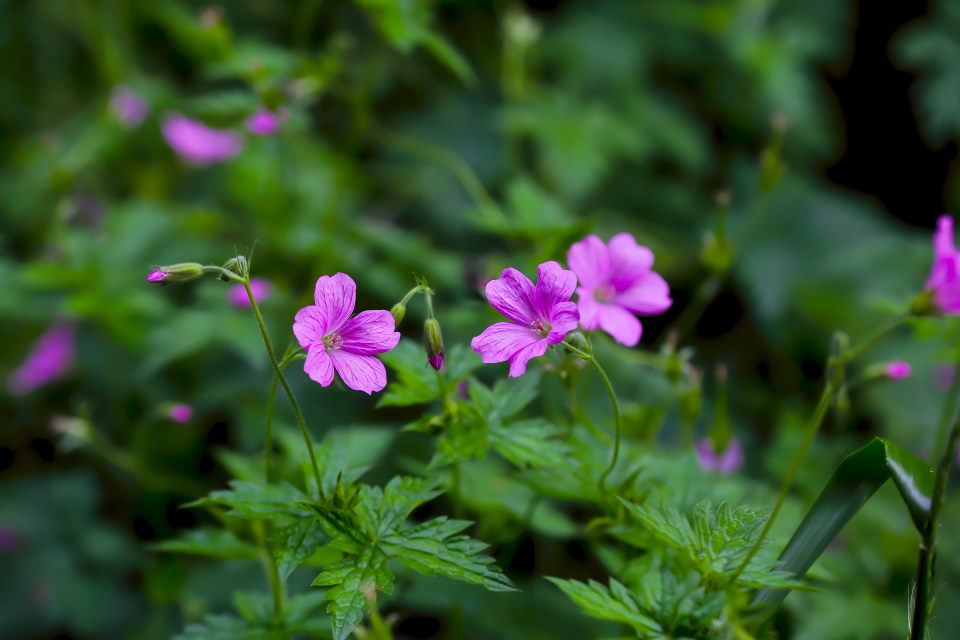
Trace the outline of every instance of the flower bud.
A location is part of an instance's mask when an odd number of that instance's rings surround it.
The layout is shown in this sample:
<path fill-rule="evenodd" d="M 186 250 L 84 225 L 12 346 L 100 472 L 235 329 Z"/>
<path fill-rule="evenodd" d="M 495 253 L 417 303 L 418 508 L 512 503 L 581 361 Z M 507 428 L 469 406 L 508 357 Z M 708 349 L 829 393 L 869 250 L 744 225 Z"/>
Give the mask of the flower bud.
<path fill-rule="evenodd" d="M 203 276 L 203 265 L 193 262 L 185 262 L 160 267 L 150 272 L 147 277 L 147 282 L 157 282 L 161 284 L 180 283 L 186 282 Z"/>
<path fill-rule="evenodd" d="M 442 335 L 439 323 L 435 318 L 431 317 L 425 321 L 424 328 L 427 354 L 429 363 L 435 370 L 439 371 L 443 366 L 444 350 Z"/>
<path fill-rule="evenodd" d="M 236 274 L 243 278 L 247 278 L 249 274 L 249 265 L 245 256 L 239 255 L 228 260 L 223 264 L 223 268 Z M 228 277 L 221 273 L 217 276 L 220 281 L 229 281 Z"/>
<path fill-rule="evenodd" d="M 577 349 L 586 353 L 590 353 L 590 346 L 585 336 L 581 331 L 577 330 L 570 333 L 566 336 L 566 342 Z"/>
<path fill-rule="evenodd" d="M 406 311 L 406 307 L 401 301 L 391 307 L 390 312 L 394 319 L 395 327 L 398 327 L 401 323 L 405 316 Z"/>

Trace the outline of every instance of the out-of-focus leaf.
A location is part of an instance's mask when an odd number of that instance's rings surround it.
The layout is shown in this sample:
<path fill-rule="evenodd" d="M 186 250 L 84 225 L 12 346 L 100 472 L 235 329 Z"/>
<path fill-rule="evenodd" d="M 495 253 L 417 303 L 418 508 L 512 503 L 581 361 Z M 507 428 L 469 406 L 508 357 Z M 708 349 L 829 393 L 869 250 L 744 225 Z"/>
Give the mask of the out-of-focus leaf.
<path fill-rule="evenodd" d="M 237 558 L 256 559 L 258 554 L 256 547 L 237 538 L 235 534 L 225 529 L 201 528 L 188 531 L 181 538 L 166 540 L 153 545 L 154 550 L 167 552 L 204 555 L 222 558 Z"/>
<path fill-rule="evenodd" d="M 642 611 L 634 595 L 624 585 L 611 578 L 609 588 L 594 580 L 584 583 L 577 581 L 548 577 L 548 579 L 561 589 L 567 596 L 583 609 L 586 614 L 596 618 L 618 622 L 629 625 L 640 633 L 659 633 L 663 630 L 658 623 Z"/>
<path fill-rule="evenodd" d="M 560 431 L 556 426 L 542 419 L 531 419 L 492 427 L 489 433 L 490 443 L 499 453 L 519 467 L 560 465 L 564 462 L 566 454 L 571 447 L 556 437 Z"/>
<path fill-rule="evenodd" d="M 882 484 L 889 480 L 893 481 L 905 503 L 915 526 L 920 530 L 924 527 L 929 516 L 935 472 L 929 465 L 909 451 L 882 438 L 876 438 L 868 444 L 847 456 L 834 473 L 780 555 L 779 569 L 788 572 L 798 578 L 803 576 L 837 534 Z M 753 602 L 754 605 L 767 607 L 777 604 L 787 596 L 787 591 L 766 589 L 758 593 Z"/>

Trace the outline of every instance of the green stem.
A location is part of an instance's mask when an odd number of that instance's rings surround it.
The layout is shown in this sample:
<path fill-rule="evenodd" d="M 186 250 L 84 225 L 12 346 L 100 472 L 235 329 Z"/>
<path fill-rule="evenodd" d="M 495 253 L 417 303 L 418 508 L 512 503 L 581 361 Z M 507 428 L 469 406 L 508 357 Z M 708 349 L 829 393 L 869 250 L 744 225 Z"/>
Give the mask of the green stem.
<path fill-rule="evenodd" d="M 952 428 L 936 469 L 936 474 L 931 506 L 930 517 L 922 533 L 919 553 L 914 606 L 911 618 L 910 640 L 925 640 L 927 620 L 930 612 L 930 589 L 935 568 L 938 519 L 942 508 L 950 471 L 954 464 L 958 442 L 960 442 L 960 421 L 956 421 Z"/>
<path fill-rule="evenodd" d="M 787 494 L 811 444 L 822 423 L 832 400 L 836 387 L 835 382 L 831 380 L 827 382 L 812 416 L 808 424 L 803 442 L 797 450 L 772 510 L 751 549 L 731 578 L 728 583 L 732 585 L 748 565 L 762 545 L 782 506 Z"/>
<path fill-rule="evenodd" d="M 615 468 L 618 462 L 621 445 L 622 428 L 621 411 L 619 401 L 611 382 L 604 369 L 593 356 L 590 361 L 598 373 L 609 395 L 613 409 L 615 426 L 614 448 L 610 464 L 600 477 L 598 483 L 601 493 L 606 493 L 606 482 L 607 478 Z"/>
<path fill-rule="evenodd" d="M 248 276 L 242 280 L 259 326 L 263 340 L 277 378 L 283 387 L 293 409 L 308 451 L 318 492 L 322 490 L 322 479 L 312 441 L 300 407 L 283 373 L 268 334 L 261 312 L 251 289 Z"/>
<path fill-rule="evenodd" d="M 848 352 L 845 357 L 845 361 L 849 362 L 860 356 L 875 345 L 882 338 L 905 322 L 911 316 L 904 314 L 895 317 L 885 324 L 881 325 L 874 332 L 870 334 Z"/>
<path fill-rule="evenodd" d="M 370 605 L 370 633 L 371 640 L 393 640 L 393 636 L 388 624 L 384 621 L 379 612 L 375 599 Z"/>
<path fill-rule="evenodd" d="M 947 395 L 936 434 L 933 451 L 936 457 L 943 451 L 947 444 L 950 426 L 953 422 L 957 411 L 958 400 L 960 400 L 960 365 L 954 364 L 954 378 L 948 391 Z"/>
<path fill-rule="evenodd" d="M 272 429 L 274 412 L 276 395 L 278 384 L 278 377 L 274 375 L 268 397 L 265 431 L 264 458 L 265 482 L 268 486 L 272 481 L 272 472 L 273 444 Z"/>
<path fill-rule="evenodd" d="M 286 596 L 283 584 L 280 578 L 278 566 L 266 537 L 264 530 L 263 523 L 259 521 L 253 521 L 253 527 L 260 551 L 260 556 L 267 576 L 275 611 L 275 620 L 278 624 L 283 620 Z"/>

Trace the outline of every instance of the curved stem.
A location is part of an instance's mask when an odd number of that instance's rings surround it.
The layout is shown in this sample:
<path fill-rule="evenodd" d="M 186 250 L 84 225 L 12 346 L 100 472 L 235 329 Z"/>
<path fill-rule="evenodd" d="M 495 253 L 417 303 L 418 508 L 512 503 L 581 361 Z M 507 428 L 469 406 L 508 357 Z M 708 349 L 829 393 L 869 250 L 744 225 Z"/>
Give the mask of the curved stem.
<path fill-rule="evenodd" d="M 937 466 L 930 516 L 921 538 L 913 610 L 911 618 L 911 640 L 925 640 L 927 618 L 930 612 L 930 589 L 934 572 L 936 557 L 936 545 L 938 521 L 941 512 L 950 471 L 954 463 L 958 442 L 960 438 L 960 421 L 956 421 L 951 431 Z"/>
<path fill-rule="evenodd" d="M 243 283 L 260 329 L 263 340 L 277 378 L 285 390 L 294 412 L 308 451 L 318 492 L 322 490 L 322 479 L 312 441 L 300 407 L 285 377 L 267 332 L 261 312 L 251 289 L 248 278 L 244 278 Z"/>
<path fill-rule="evenodd" d="M 621 412 L 618 398 L 610 380 L 605 371 L 595 358 L 589 359 L 597 371 L 610 397 L 614 415 L 615 426 L 614 449 L 610 464 L 600 477 L 598 483 L 601 493 L 606 493 L 606 482 L 607 478 L 617 465 L 620 451 L 622 430 Z"/>
<path fill-rule="evenodd" d="M 814 412 L 808 424 L 803 442 L 797 450 L 772 510 L 751 549 L 728 582 L 730 584 L 734 583 L 760 549 L 782 506 L 787 494 L 811 444 L 826 414 L 832 400 L 836 386 L 833 381 L 829 381 L 825 386 Z"/>
<path fill-rule="evenodd" d="M 874 346 L 877 342 L 906 321 L 911 316 L 904 314 L 895 317 L 885 324 L 881 325 L 858 344 L 856 345 L 846 354 L 845 361 L 849 362 L 858 357 Z"/>

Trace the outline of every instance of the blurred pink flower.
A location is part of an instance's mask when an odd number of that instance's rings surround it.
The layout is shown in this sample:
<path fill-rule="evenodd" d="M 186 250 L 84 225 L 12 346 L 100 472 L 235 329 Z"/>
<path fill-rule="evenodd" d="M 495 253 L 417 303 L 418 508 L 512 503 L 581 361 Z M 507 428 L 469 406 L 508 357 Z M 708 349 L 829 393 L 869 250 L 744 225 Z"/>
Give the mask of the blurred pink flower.
<path fill-rule="evenodd" d="M 261 108 L 247 119 L 246 124 L 248 131 L 259 136 L 268 136 L 274 134 L 278 129 L 280 125 L 286 118 L 286 114 L 285 110 L 274 112 L 265 108 Z"/>
<path fill-rule="evenodd" d="M 272 285 L 269 280 L 262 278 L 252 278 L 250 281 L 250 287 L 255 300 L 259 304 L 269 296 L 272 290 Z M 250 301 L 244 286 L 238 283 L 231 286 L 228 292 L 228 298 L 230 303 L 236 307 L 247 308 L 251 306 Z"/>
<path fill-rule="evenodd" d="M 110 110 L 114 118 L 123 126 L 130 129 L 138 127 L 149 113 L 150 107 L 148 102 L 138 93 L 126 85 L 118 85 L 112 90 L 109 105 Z"/>
<path fill-rule="evenodd" d="M 562 342 L 566 334 L 577 327 L 578 318 L 577 307 L 570 299 L 576 286 L 576 277 L 573 272 L 562 268 L 556 261 L 539 264 L 536 286 L 521 272 L 512 268 L 505 269 L 499 279 L 491 280 L 486 286 L 486 295 L 489 303 L 510 321 L 493 324 L 471 342 L 472 349 L 481 355 L 483 363 L 497 363 L 510 360 L 509 377 L 524 375 L 529 359 L 544 355 L 549 345 Z"/>
<path fill-rule="evenodd" d="M 168 415 L 173 422 L 183 423 L 189 422 L 193 418 L 194 412 L 191 406 L 184 403 L 176 403 L 169 408 Z"/>
<path fill-rule="evenodd" d="M 606 246 L 597 236 L 591 235 L 572 245 L 568 253 L 568 263 L 579 279 L 580 287 L 577 291 L 580 322 L 584 329 L 591 330 L 599 328 L 611 335 L 616 341 L 628 346 L 634 346 L 640 341 L 642 326 L 635 314 L 647 315 L 661 313 L 672 305 L 669 286 L 661 276 L 652 270 L 654 255 L 649 248 L 638 245 L 633 236 L 627 233 L 621 233 L 611 238 Z"/>
<path fill-rule="evenodd" d="M 912 366 L 908 363 L 904 361 L 890 361 L 885 368 L 885 372 L 888 378 L 893 379 L 903 379 L 909 377 L 912 372 Z"/>
<path fill-rule="evenodd" d="M 695 445 L 695 452 L 698 463 L 706 470 L 726 475 L 734 473 L 740 469 L 744 462 L 744 451 L 736 438 L 732 438 L 723 452 L 717 452 L 710 438 L 700 438 Z"/>
<path fill-rule="evenodd" d="M 953 220 L 950 215 L 943 215 L 938 220 L 938 226 L 933 238 L 934 258 L 930 274 L 926 283 L 926 288 L 933 292 L 933 300 L 940 312 L 947 314 L 955 314 L 960 313 L 960 254 L 955 247 Z"/>
<path fill-rule="evenodd" d="M 179 114 L 165 116 L 162 127 L 163 133 L 169 145 L 189 164 L 196 166 L 204 166 L 227 160 L 239 154 L 243 147 L 242 138 L 232 130 L 215 129 Z"/>
<path fill-rule="evenodd" d="M 37 341 L 25 360 L 8 378 L 8 388 L 12 395 L 22 396 L 64 375 L 69 369 L 73 359 L 75 338 L 73 325 L 63 320 L 53 324 Z"/>
<path fill-rule="evenodd" d="M 947 389 L 953 385 L 956 375 L 956 366 L 951 363 L 940 363 L 935 369 L 933 375 L 933 381 L 935 386 L 940 389 Z"/>
<path fill-rule="evenodd" d="M 303 370 L 322 386 L 329 386 L 334 378 L 334 369 L 349 388 L 370 394 L 386 387 L 386 371 L 384 365 L 374 354 L 384 353 L 394 348 L 400 340 L 400 333 L 395 331 L 394 317 L 386 310 L 372 310 L 364 311 L 351 318 L 356 299 L 356 285 L 351 277 L 341 272 L 331 276 L 321 276 L 315 286 L 315 305 L 302 308 L 296 313 L 293 331 L 300 345 L 308 351 Z"/>

